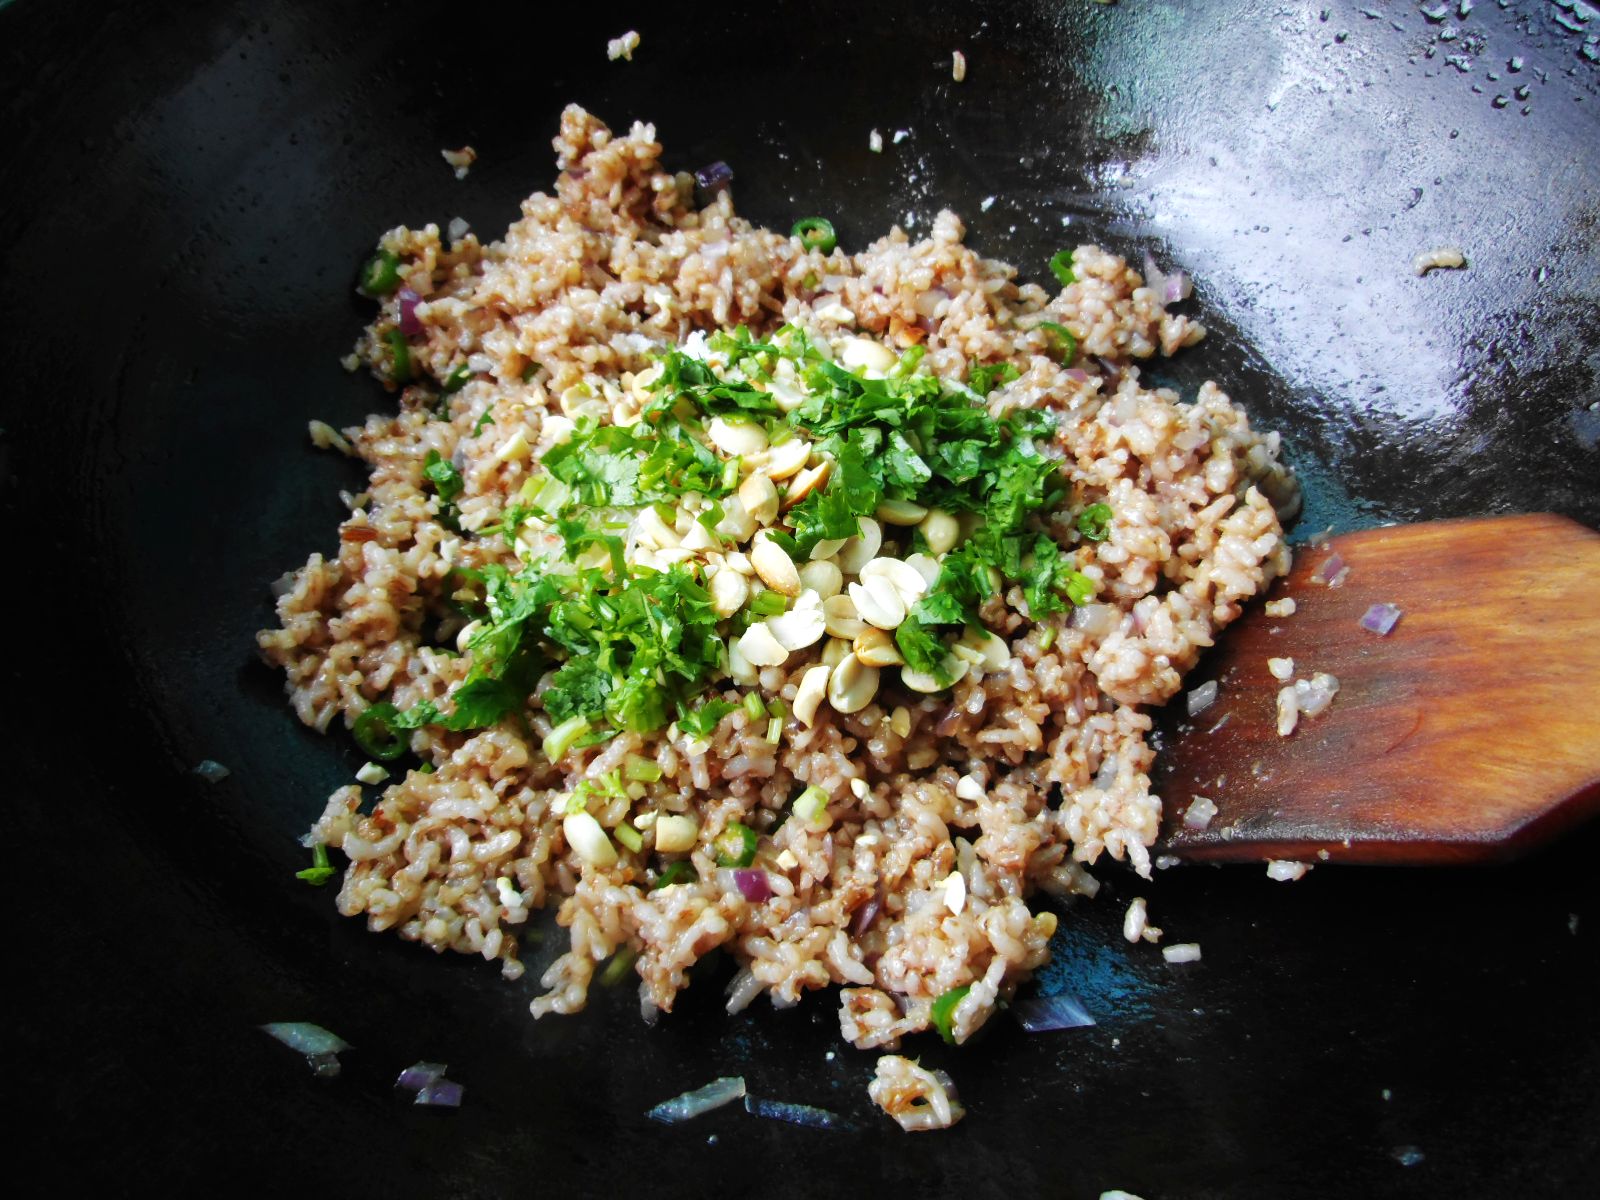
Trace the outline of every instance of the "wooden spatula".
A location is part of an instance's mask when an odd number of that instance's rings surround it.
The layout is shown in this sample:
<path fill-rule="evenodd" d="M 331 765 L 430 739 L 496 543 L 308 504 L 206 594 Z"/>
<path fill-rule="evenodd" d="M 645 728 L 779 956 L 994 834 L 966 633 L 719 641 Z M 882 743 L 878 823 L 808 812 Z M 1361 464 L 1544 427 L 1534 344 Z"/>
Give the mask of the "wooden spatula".
<path fill-rule="evenodd" d="M 1182 725 L 1164 748 L 1154 784 L 1165 804 L 1164 851 L 1186 859 L 1216 861 L 1292 860 L 1430 864 L 1504 858 L 1542 841 L 1600 809 L 1600 535 L 1562 516 L 1537 514 L 1373 529 L 1333 538 L 1327 549 L 1300 548 L 1293 572 L 1266 596 L 1296 600 L 1293 616 L 1270 617 L 1260 601 L 1224 633 L 1185 686 L 1218 681 L 1217 700 Z M 1338 695 L 1323 715 L 1301 718 L 1290 737 L 1278 734 L 1277 695 L 1283 684 L 1269 672 L 1268 658 L 1292 658 L 1299 679 L 1322 671 L 1338 678 Z M 1402 614 L 1386 637 L 1363 628 L 1362 617 L 1376 604 L 1394 605 Z M 1212 800 L 1218 811 L 1203 830 L 1183 822 L 1196 796 Z M 1335 553 L 1348 569 L 1337 587 L 1315 580 Z"/>

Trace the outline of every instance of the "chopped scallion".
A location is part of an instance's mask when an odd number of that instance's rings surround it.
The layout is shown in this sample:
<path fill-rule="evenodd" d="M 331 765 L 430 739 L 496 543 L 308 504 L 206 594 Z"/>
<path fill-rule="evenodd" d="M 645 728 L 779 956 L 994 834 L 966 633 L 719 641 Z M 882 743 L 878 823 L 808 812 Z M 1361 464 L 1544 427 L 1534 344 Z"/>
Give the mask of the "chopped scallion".
<path fill-rule="evenodd" d="M 818 251 L 824 254 L 830 253 L 837 245 L 837 237 L 834 227 L 828 219 L 820 217 L 808 217 L 796 222 L 791 231 L 791 236 L 799 238 L 806 251 Z"/>
<path fill-rule="evenodd" d="M 546 757 L 552 763 L 560 760 L 572 747 L 573 743 L 590 730 L 590 721 L 584 715 L 575 715 L 557 725 L 543 741 L 543 750 Z"/>
<path fill-rule="evenodd" d="M 631 852 L 636 853 L 641 851 L 643 843 L 641 832 L 625 822 L 612 829 L 613 837 Z"/>
<path fill-rule="evenodd" d="M 629 781 L 648 783 L 659 781 L 662 776 L 662 769 L 656 761 L 637 755 L 628 755 L 624 765 L 624 774 Z"/>
<path fill-rule="evenodd" d="M 765 706 L 758 692 L 752 691 L 746 694 L 743 704 L 744 709 L 751 722 L 760 721 L 766 717 Z"/>
<path fill-rule="evenodd" d="M 765 739 L 770 745 L 777 745 L 781 740 L 783 725 L 783 719 L 779 717 L 774 717 L 769 720 L 766 732 Z"/>
<path fill-rule="evenodd" d="M 440 385 L 445 394 L 452 394 L 460 390 L 471 379 L 472 373 L 469 367 L 464 363 L 453 368 Z"/>
<path fill-rule="evenodd" d="M 675 860 L 661 869 L 652 890 L 698 881 L 698 874 L 692 863 L 687 860 Z"/>
<path fill-rule="evenodd" d="M 816 786 L 808 786 L 793 803 L 793 814 L 808 826 L 816 827 L 824 823 L 829 799 L 827 792 Z"/>
<path fill-rule="evenodd" d="M 622 983 L 633 968 L 639 956 L 638 950 L 630 946 L 626 946 L 617 951 L 602 970 L 599 979 L 602 986 L 613 987 Z"/>
<path fill-rule="evenodd" d="M 786 601 L 781 594 L 771 590 L 763 589 L 754 596 L 747 604 L 749 611 L 756 617 L 767 617 L 779 615 L 785 611 Z"/>

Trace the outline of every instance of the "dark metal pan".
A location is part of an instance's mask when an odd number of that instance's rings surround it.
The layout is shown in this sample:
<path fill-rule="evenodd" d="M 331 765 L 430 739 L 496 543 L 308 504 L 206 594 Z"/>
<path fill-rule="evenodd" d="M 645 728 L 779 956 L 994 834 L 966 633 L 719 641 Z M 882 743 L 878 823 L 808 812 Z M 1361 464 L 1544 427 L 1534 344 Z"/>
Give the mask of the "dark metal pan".
<path fill-rule="evenodd" d="M 1592 1195 L 1600 1117 L 1594 829 L 1507 869 L 1417 872 L 1325 868 L 1288 887 L 1253 869 L 1175 869 L 1146 886 L 1112 869 L 1103 899 L 1065 914 L 1054 967 L 1099 1021 L 1094 1028 L 1031 1038 L 1002 1018 L 977 1045 L 910 1049 L 956 1076 L 971 1115 L 949 1134 L 908 1137 L 867 1105 L 871 1057 L 839 1043 L 830 1002 L 723 1016 L 714 962 L 672 1016 L 647 1029 L 628 988 L 600 993 L 583 1016 L 532 1023 L 525 1010 L 540 962 L 515 986 L 478 961 L 444 961 L 335 917 L 331 893 L 297 884 L 298 835 L 360 759 L 350 743 L 299 728 L 250 640 L 270 616 L 266 583 L 330 537 L 352 470 L 304 444 L 307 418 L 352 423 L 385 397 L 335 365 L 364 321 L 352 274 L 379 230 L 460 215 L 493 231 L 553 175 L 549 142 L 561 104 L 577 99 L 613 123 L 655 120 L 675 167 L 729 161 L 741 210 L 774 225 L 826 213 L 850 247 L 949 205 L 967 218 L 975 245 L 1038 278 L 1055 248 L 1092 238 L 1192 270 L 1210 340 L 1160 372 L 1187 393 L 1210 376 L 1285 437 L 1309 493 L 1302 529 L 1520 510 L 1554 510 L 1600 524 L 1600 40 L 1600 18 L 1587 3 L 1055 3 L 553 6 L 505 3 L 19 3 L 0 7 L 0 125 L 5 529 L 8 535 L 10 845 L 22 887 L 9 924 L 22 1079 L 10 1088 L 22 1172 L 66 1189 L 444 1194 L 835 1195 L 885 1190 L 1092 1197 L 1113 1186 L 1154 1197 Z M 736 1072 L 761 1094 L 839 1110 L 853 1132 L 801 1130 L 728 1110 L 676 1129 L 647 1122 L 646 1107 L 714 1076 Z M 322 1081 L 252 1027 L 282 1018 L 319 1021 L 356 1044 L 338 1081 Z M 1181 972 L 1120 940 L 1121 909 L 1135 891 L 1206 960 Z M 446 1060 L 468 1091 L 459 1113 L 419 1110 L 391 1089 L 398 1069 L 421 1057 Z M 1471 267 L 1417 278 L 1410 259 L 1443 243 L 1462 247 Z M 469 141 L 482 156 L 466 183 L 454 180 L 437 151 Z M 608 63 L 605 41 L 633 27 L 643 36 L 633 63 Z M 188 773 L 204 757 L 233 769 L 215 786 Z"/>

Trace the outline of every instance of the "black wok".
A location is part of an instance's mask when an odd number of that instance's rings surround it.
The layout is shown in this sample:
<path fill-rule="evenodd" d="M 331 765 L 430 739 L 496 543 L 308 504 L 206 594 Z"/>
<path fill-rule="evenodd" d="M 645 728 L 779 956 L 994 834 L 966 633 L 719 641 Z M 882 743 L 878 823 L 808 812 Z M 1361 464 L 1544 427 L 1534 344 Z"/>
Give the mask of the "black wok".
<path fill-rule="evenodd" d="M 1512 868 L 1425 872 L 1325 868 L 1288 887 L 1253 869 L 1174 869 L 1148 885 L 1109 869 L 1104 896 L 1064 918 L 1055 966 L 1100 1022 L 1092 1029 L 1029 1038 L 1005 1017 L 960 1051 L 926 1039 L 909 1051 L 953 1072 L 972 1113 L 949 1134 L 908 1137 L 867 1106 L 872 1057 L 838 1043 L 831 1000 L 725 1017 L 714 962 L 670 1018 L 645 1028 L 629 987 L 600 993 L 583 1016 L 532 1023 L 525 1010 L 550 943 L 516 986 L 479 961 L 444 960 L 335 916 L 331 892 L 297 883 L 299 833 L 361 759 L 352 744 L 298 727 L 251 643 L 269 617 L 268 581 L 330 540 L 353 468 L 306 445 L 307 418 L 350 424 L 385 397 L 336 366 L 365 318 L 350 284 L 380 230 L 460 215 L 492 233 L 553 173 L 549 143 L 561 104 L 577 99 L 616 125 L 655 120 L 675 167 L 728 160 L 742 211 L 777 226 L 820 212 L 857 248 L 891 224 L 958 208 L 979 248 L 1040 277 L 1053 250 L 1089 238 L 1193 270 L 1211 341 L 1155 373 L 1188 393 L 1211 376 L 1285 438 L 1308 487 L 1304 529 L 1518 510 L 1554 510 L 1600 524 L 1600 46 L 1585 4 L 1480 1 L 1467 17 L 1406 3 L 1029 3 L 587 7 L 548 15 L 540 3 L 17 3 L 0 7 L 0 115 L 4 497 L 8 540 L 10 852 L 22 886 L 8 926 L 21 1074 L 8 1088 L 19 1173 L 60 1189 L 437 1194 L 836 1195 L 884 1190 L 1092 1197 L 1113 1186 L 1155 1197 L 1594 1195 L 1600 1126 L 1594 827 Z M 651 1103 L 734 1072 L 760 1094 L 837 1109 L 856 1129 L 826 1134 L 724 1111 L 675 1129 L 644 1120 Z M 253 1026 L 286 1018 L 320 1022 L 354 1043 L 340 1080 L 322 1081 Z M 1180 971 L 1120 940 L 1121 909 L 1141 893 L 1171 938 L 1203 943 L 1205 962 Z M 417 1058 L 445 1059 L 468 1093 L 457 1114 L 414 1109 L 390 1085 Z M 1445 243 L 1463 247 L 1471 268 L 1416 278 L 1411 257 Z M 607 63 L 605 41 L 633 27 L 644 37 L 633 63 Z M 482 158 L 459 184 L 437 154 L 466 141 Z M 215 786 L 189 774 L 206 757 L 233 769 Z M 949 78 L 953 48 L 971 64 L 964 84 Z"/>

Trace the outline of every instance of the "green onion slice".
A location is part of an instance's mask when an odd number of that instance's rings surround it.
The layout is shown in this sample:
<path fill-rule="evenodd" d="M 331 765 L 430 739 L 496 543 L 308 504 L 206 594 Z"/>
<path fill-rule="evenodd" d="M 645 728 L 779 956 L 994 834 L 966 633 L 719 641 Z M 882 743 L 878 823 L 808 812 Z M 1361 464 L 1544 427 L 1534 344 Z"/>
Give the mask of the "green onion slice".
<path fill-rule="evenodd" d="M 739 822 L 731 822 L 713 842 L 716 865 L 721 868 L 748 868 L 754 860 L 758 844 L 758 836 L 753 829 Z"/>
<path fill-rule="evenodd" d="M 837 237 L 834 227 L 828 219 L 820 217 L 808 217 L 796 222 L 792 228 L 790 236 L 799 238 L 806 251 L 819 251 L 824 254 L 830 253 L 837 245 Z"/>
<path fill-rule="evenodd" d="M 970 992 L 970 985 L 965 985 L 947 991 L 935 1000 L 930 1009 L 930 1020 L 945 1043 L 955 1044 L 953 1025 L 954 1011 L 957 1006 Z"/>
<path fill-rule="evenodd" d="M 472 370 L 464 363 L 458 365 L 451 370 L 442 383 L 442 389 L 445 394 L 452 394 L 460 390 L 472 378 Z"/>
<path fill-rule="evenodd" d="M 602 970 L 599 980 L 602 986 L 613 987 L 623 982 L 639 957 L 638 950 L 630 946 L 625 946 L 614 955 Z"/>
<path fill-rule="evenodd" d="M 636 853 L 641 851 L 643 843 L 642 834 L 638 829 L 625 822 L 616 827 L 612 832 L 616 839 L 620 843 L 631 852 Z"/>

